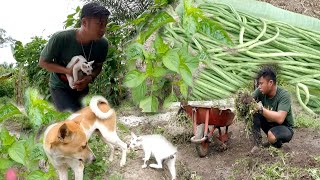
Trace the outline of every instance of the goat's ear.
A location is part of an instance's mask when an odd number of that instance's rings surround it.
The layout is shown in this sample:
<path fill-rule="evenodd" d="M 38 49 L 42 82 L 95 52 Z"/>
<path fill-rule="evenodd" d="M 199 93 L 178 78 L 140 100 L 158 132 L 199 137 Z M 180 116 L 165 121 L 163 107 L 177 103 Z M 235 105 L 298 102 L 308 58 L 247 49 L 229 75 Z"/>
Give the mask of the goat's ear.
<path fill-rule="evenodd" d="M 88 62 L 89 65 L 91 65 L 95 62 L 93 61 Z"/>
<path fill-rule="evenodd" d="M 140 135 L 138 138 L 137 136 L 137 141 L 141 141 L 142 139 L 142 137 Z"/>
<path fill-rule="evenodd" d="M 71 133 L 66 124 L 65 123 L 59 128 L 58 135 L 58 139 L 62 142 L 66 142 L 67 137 L 71 136 Z"/>

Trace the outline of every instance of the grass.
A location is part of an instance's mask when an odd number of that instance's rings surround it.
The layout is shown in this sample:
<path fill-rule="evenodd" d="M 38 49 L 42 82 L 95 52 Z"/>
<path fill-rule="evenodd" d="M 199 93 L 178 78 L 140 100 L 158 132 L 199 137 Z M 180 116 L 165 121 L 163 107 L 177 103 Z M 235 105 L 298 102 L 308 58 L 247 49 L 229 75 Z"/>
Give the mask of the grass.
<path fill-rule="evenodd" d="M 289 163 L 289 159 L 294 157 L 289 154 L 275 148 L 271 147 L 270 148 L 263 150 L 271 156 L 266 157 L 262 156 L 256 157 L 249 157 L 238 159 L 234 165 L 233 172 L 233 177 L 238 177 L 242 175 L 245 170 L 246 178 L 258 180 L 291 179 L 299 179 L 303 178 L 310 179 L 320 179 L 320 168 L 314 168 L 320 165 L 320 156 L 314 157 L 318 164 L 313 167 L 295 167 Z"/>
<path fill-rule="evenodd" d="M 311 117 L 308 115 L 301 113 L 303 114 L 299 114 L 295 117 L 294 121 L 296 129 L 297 128 L 313 128 L 320 129 L 320 120 L 319 118 L 315 118 Z"/>

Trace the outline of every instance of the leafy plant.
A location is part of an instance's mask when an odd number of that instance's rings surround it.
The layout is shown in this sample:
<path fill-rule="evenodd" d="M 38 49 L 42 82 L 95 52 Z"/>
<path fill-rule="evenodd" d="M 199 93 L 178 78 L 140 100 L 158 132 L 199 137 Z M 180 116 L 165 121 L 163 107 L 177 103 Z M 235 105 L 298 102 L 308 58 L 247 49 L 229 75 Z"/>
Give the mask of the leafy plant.
<path fill-rule="evenodd" d="M 47 101 L 42 98 L 41 97 L 37 89 L 28 88 L 25 93 L 25 107 L 26 113 L 32 126 L 35 127 L 40 127 L 41 125 L 45 125 L 53 122 L 66 119 L 70 114 L 69 112 L 65 112 L 61 113 L 62 112 L 57 112 L 53 106 Z"/>
<path fill-rule="evenodd" d="M 132 95 L 134 102 L 138 103 L 143 112 L 154 112 L 158 111 L 160 103 L 159 100 L 163 102 L 164 106 L 167 106 L 171 102 L 176 100 L 176 94 L 174 91 L 174 86 L 179 87 L 181 93 L 186 100 L 188 93 L 188 86 L 192 86 L 192 74 L 198 65 L 198 59 L 194 57 L 188 52 L 188 48 L 186 47 L 179 49 L 170 49 L 168 44 L 163 43 L 161 36 L 157 35 L 154 42 L 153 41 L 154 52 L 148 52 L 140 43 L 134 43 L 128 47 L 127 52 L 128 63 L 127 64 L 129 71 L 125 78 L 124 85 L 127 87 L 132 89 Z M 135 64 L 140 61 L 142 64 L 142 68 L 135 67 Z"/>
<path fill-rule="evenodd" d="M 16 75 L 16 88 L 18 92 L 23 92 L 28 85 L 34 87 L 38 88 L 41 94 L 47 95 L 45 98 L 48 100 L 50 96 L 48 84 L 49 82 L 49 72 L 43 69 L 38 66 L 38 62 L 41 52 L 47 42 L 48 41 L 40 37 L 36 36 L 32 38 L 32 41 L 24 45 L 19 40 L 15 43 L 13 55 L 18 63 L 18 67 L 15 73 Z M 20 94 L 17 94 L 16 97 L 17 99 L 22 98 Z"/>

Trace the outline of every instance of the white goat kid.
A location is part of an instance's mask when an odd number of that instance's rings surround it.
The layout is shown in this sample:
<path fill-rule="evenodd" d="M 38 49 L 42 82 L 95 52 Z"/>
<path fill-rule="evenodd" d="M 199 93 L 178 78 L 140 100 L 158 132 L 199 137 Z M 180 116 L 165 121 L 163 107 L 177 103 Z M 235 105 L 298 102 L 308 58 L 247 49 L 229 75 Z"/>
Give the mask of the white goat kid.
<path fill-rule="evenodd" d="M 74 56 L 69 63 L 68 62 L 67 68 L 69 68 L 73 66 L 73 76 L 66 74 L 69 84 L 69 85 L 73 90 L 74 88 L 74 83 L 80 79 L 81 79 L 83 75 L 82 72 L 88 75 L 91 75 L 93 70 L 92 65 L 95 62 L 93 61 L 87 62 L 87 61 L 83 56 L 79 55 L 78 56 Z"/>
<path fill-rule="evenodd" d="M 133 149 L 142 146 L 144 153 L 144 163 L 141 168 L 146 168 L 147 166 L 146 162 L 150 159 L 151 155 L 152 154 L 155 158 L 157 162 L 157 164 L 150 164 L 149 166 L 153 168 L 162 168 L 162 163 L 165 159 L 166 160 L 168 168 L 170 172 L 172 179 L 176 179 L 176 173 L 175 164 L 176 158 L 177 148 L 170 143 L 166 138 L 161 135 L 148 135 L 138 136 L 138 137 L 133 133 L 131 133 L 131 139 L 130 143 L 129 148 Z"/>

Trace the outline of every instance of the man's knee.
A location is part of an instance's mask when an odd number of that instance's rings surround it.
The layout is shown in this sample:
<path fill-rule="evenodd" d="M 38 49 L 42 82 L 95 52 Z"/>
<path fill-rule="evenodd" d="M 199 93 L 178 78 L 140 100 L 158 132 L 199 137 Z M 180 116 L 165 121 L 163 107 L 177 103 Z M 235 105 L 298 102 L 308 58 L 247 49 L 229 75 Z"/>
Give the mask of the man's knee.
<path fill-rule="evenodd" d="M 273 133 L 269 130 L 268 133 L 267 137 L 269 142 L 273 144 L 274 143 L 278 140 L 277 139 Z"/>

